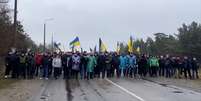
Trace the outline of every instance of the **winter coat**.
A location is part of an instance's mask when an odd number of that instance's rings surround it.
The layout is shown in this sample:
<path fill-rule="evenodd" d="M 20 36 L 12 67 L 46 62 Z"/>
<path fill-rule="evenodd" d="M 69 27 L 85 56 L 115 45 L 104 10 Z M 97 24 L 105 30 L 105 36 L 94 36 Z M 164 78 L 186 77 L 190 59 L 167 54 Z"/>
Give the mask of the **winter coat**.
<path fill-rule="evenodd" d="M 57 58 L 53 58 L 52 62 L 52 66 L 55 68 L 61 68 L 62 66 L 62 62 L 61 58 L 55 57 Z"/>
<path fill-rule="evenodd" d="M 36 66 L 37 65 L 41 65 L 42 63 L 42 55 L 37 54 L 35 57 Z"/>
<path fill-rule="evenodd" d="M 79 67 L 81 66 L 79 66 L 81 61 L 80 60 L 80 56 L 77 56 L 73 55 L 72 58 L 72 69 L 75 70 L 79 71 Z"/>
<path fill-rule="evenodd" d="M 155 66 L 153 67 L 159 67 L 159 62 L 157 58 L 156 57 L 152 57 L 149 61 L 150 68 L 151 67 Z"/>
<path fill-rule="evenodd" d="M 105 61 L 106 65 L 106 69 L 109 70 L 111 69 L 111 66 L 112 58 L 109 54 L 107 57 L 106 55 L 106 60 Z"/>
<path fill-rule="evenodd" d="M 134 68 L 136 64 L 136 56 L 128 56 L 128 64 L 130 68 Z"/>
<path fill-rule="evenodd" d="M 112 67 L 114 68 L 118 68 L 120 61 L 119 62 L 119 57 L 117 56 L 113 56 L 112 59 Z"/>
<path fill-rule="evenodd" d="M 103 70 L 106 68 L 106 61 L 105 63 L 106 59 L 104 55 L 99 55 L 97 61 L 98 69 Z"/>
<path fill-rule="evenodd" d="M 90 56 L 88 57 L 87 68 L 87 72 L 93 72 L 94 70 L 95 65 L 97 64 L 96 59 L 94 56 Z"/>
<path fill-rule="evenodd" d="M 126 56 L 120 56 L 119 60 L 120 60 L 119 70 L 120 69 L 126 69 L 127 64 L 127 60 Z"/>

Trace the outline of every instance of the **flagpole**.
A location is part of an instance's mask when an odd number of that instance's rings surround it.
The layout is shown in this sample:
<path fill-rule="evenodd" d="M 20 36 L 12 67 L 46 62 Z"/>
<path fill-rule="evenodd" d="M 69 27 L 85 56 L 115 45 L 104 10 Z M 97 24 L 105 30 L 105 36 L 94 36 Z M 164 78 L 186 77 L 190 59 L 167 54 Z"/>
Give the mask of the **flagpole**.
<path fill-rule="evenodd" d="M 53 33 L 52 34 L 52 54 L 54 51 L 54 44 Z"/>
<path fill-rule="evenodd" d="M 101 51 L 101 38 L 99 38 L 99 54 Z"/>

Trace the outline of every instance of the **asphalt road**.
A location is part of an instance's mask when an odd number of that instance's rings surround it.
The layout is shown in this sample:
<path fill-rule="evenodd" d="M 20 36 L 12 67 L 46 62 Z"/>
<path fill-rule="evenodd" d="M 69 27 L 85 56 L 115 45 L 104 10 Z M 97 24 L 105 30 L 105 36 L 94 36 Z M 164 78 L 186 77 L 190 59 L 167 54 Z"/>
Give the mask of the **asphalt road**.
<path fill-rule="evenodd" d="M 145 80 L 123 78 L 119 79 L 114 78 L 110 79 L 104 79 L 82 80 L 61 80 L 63 79 L 55 80 L 45 80 L 42 88 L 41 91 L 37 93 L 34 97 L 29 100 L 32 101 L 201 101 L 201 93 L 199 93 L 174 86 L 171 85 L 161 84 L 156 83 Z"/>

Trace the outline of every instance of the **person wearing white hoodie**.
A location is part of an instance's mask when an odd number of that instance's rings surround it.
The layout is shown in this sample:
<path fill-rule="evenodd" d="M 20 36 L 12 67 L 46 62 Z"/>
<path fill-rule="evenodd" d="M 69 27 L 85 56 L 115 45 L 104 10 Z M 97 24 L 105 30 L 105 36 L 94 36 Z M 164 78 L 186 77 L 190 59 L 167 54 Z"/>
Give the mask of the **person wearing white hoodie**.
<path fill-rule="evenodd" d="M 60 56 L 59 55 L 55 55 L 57 56 L 53 58 L 52 65 L 54 69 L 54 75 L 55 79 L 58 79 L 61 74 L 62 68 L 62 61 Z"/>

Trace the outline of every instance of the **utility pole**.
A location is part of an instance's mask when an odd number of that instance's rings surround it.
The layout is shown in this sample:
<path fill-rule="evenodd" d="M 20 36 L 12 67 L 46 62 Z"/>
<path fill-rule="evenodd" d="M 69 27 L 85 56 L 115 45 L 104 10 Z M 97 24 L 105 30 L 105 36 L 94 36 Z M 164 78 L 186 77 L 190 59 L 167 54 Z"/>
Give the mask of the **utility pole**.
<path fill-rule="evenodd" d="M 48 18 L 50 19 L 45 19 L 44 24 L 44 41 L 43 52 L 46 52 L 46 23 L 49 21 L 55 20 L 52 18 Z"/>
<path fill-rule="evenodd" d="M 15 2 L 14 6 L 15 4 L 14 9 L 14 30 L 13 43 L 13 47 L 16 47 L 16 41 L 17 27 L 17 0 L 15 0 Z"/>
<path fill-rule="evenodd" d="M 43 52 L 47 51 L 46 50 L 46 23 L 44 23 L 44 41 Z"/>
<path fill-rule="evenodd" d="M 54 51 L 54 40 L 53 35 L 52 33 L 52 38 L 51 43 L 52 41 L 51 45 L 52 43 L 52 48 L 51 46 L 52 50 L 52 54 Z"/>

